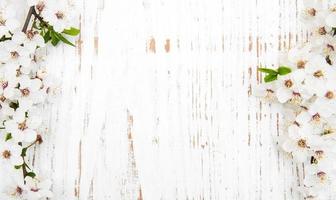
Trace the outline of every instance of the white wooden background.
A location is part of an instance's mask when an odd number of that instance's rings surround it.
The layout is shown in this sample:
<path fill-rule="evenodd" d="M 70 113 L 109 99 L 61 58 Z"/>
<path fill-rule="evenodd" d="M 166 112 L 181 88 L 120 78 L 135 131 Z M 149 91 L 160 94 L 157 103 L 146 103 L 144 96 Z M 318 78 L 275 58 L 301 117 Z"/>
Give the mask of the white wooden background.
<path fill-rule="evenodd" d="M 302 166 L 297 166 L 290 161 L 289 157 L 278 151 L 274 143 L 274 136 L 282 133 L 278 126 L 279 116 L 269 104 L 262 103 L 251 95 L 251 87 L 262 79 L 256 70 L 258 65 L 270 66 L 277 63 L 278 52 L 306 39 L 306 35 L 298 21 L 298 17 L 302 2 L 294 0 L 77 0 L 81 10 L 80 25 L 82 32 L 78 41 L 78 48 L 62 47 L 54 50 L 50 49 L 49 68 L 55 75 L 59 76 L 63 89 L 59 102 L 53 105 L 47 116 L 50 120 L 50 132 L 42 146 L 35 150 L 34 165 L 53 178 L 56 200 L 171 200 L 175 199 L 182 200 L 289 200 L 301 198 L 295 190 L 302 177 Z"/>

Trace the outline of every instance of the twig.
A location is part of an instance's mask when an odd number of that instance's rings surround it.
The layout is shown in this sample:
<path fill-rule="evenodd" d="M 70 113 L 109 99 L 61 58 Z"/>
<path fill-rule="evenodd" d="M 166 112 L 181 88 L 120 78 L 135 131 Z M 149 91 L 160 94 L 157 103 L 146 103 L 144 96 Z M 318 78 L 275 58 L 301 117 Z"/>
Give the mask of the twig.
<path fill-rule="evenodd" d="M 30 169 L 27 163 L 26 162 L 25 158 L 26 156 L 25 154 L 27 153 L 25 152 L 24 155 L 21 155 L 21 156 L 23 160 L 22 168 L 23 176 L 25 179 L 28 173 L 27 166 L 28 168 L 29 169 Z M 35 141 L 23 149 L 26 149 L 24 150 L 26 151 L 31 147 L 35 145 L 40 141 L 38 137 Z"/>
<path fill-rule="evenodd" d="M 33 11 L 32 15 L 34 15 L 36 21 L 37 18 L 41 25 L 43 25 L 44 27 L 48 27 L 48 23 L 45 21 L 44 20 L 36 11 L 34 8 Z"/>
<path fill-rule="evenodd" d="M 26 32 L 28 28 L 29 24 L 31 20 L 32 14 L 33 16 L 35 12 L 36 14 L 35 9 L 35 7 L 33 6 L 31 6 L 29 10 L 27 15 L 26 20 L 22 29 L 22 32 Z"/>
<path fill-rule="evenodd" d="M 22 166 L 22 170 L 24 179 L 25 179 L 28 173 L 26 165 L 25 157 L 23 155 L 22 158 L 24 162 Z M 24 185 L 26 182 L 26 180 L 24 180 Z"/>
<path fill-rule="evenodd" d="M 34 8 L 32 13 L 39 21 L 44 22 L 45 22 L 41 16 L 37 13 L 35 9 Z"/>

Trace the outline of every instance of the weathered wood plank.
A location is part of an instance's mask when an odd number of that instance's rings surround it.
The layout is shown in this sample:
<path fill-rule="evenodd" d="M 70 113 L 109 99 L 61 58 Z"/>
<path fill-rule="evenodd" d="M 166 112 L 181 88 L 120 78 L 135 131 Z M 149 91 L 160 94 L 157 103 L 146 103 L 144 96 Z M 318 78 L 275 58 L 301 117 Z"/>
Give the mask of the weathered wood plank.
<path fill-rule="evenodd" d="M 279 126 L 279 116 L 274 108 L 252 97 L 251 90 L 262 79 L 256 71 L 258 65 L 277 65 L 278 50 L 284 50 L 305 39 L 305 35 L 297 21 L 298 14 L 301 4 L 292 0 L 267 1 L 227 0 L 174 0 L 166 1 L 144 0 L 140 1 L 128 0 L 77 1 L 81 6 L 80 24 L 82 31 L 77 49 L 66 47 L 51 51 L 48 66 L 61 80 L 63 91 L 58 103 L 51 108 L 50 123 L 50 135 L 43 146 L 36 151 L 36 166 L 51 170 L 47 173 L 53 177 L 56 199 L 104 200 L 127 199 L 149 200 L 170 199 L 229 199 L 300 199 L 293 189 L 301 172 L 301 166 L 294 166 L 275 146 L 273 137 L 281 133 Z"/>

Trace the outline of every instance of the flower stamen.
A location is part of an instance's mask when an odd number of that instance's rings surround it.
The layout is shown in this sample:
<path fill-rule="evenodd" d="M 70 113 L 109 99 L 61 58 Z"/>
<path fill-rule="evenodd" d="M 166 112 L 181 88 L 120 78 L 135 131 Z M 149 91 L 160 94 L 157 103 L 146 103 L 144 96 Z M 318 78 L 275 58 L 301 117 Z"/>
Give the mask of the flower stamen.
<path fill-rule="evenodd" d="M 12 51 L 14 52 L 10 52 L 12 58 L 15 59 L 19 57 L 19 53 L 16 51 Z"/>
<path fill-rule="evenodd" d="M 313 76 L 317 78 L 319 78 L 323 76 L 324 75 L 322 71 L 321 70 L 317 70 L 319 71 L 314 72 Z"/>
<path fill-rule="evenodd" d="M 16 189 L 16 194 L 22 195 L 21 194 L 23 193 L 23 189 L 21 187 L 17 186 Z"/>
<path fill-rule="evenodd" d="M 334 93 L 332 91 L 328 91 L 325 95 L 326 98 L 329 99 L 333 99 L 334 97 Z"/>
<path fill-rule="evenodd" d="M 318 29 L 318 33 L 321 35 L 326 35 L 327 31 L 326 32 L 325 27 L 321 27 Z"/>
<path fill-rule="evenodd" d="M 20 90 L 23 96 L 29 96 L 30 92 L 31 91 L 27 88 L 23 89 Z"/>
<path fill-rule="evenodd" d="M 22 131 L 28 128 L 26 124 L 26 121 L 23 122 L 18 124 L 18 129 Z"/>
<path fill-rule="evenodd" d="M 44 2 L 40 2 L 36 5 L 36 9 L 40 12 L 42 12 L 44 10 L 45 6 Z"/>
<path fill-rule="evenodd" d="M 321 182 L 325 182 L 327 179 L 327 174 L 326 173 L 321 171 L 322 172 L 318 172 L 317 175 L 318 179 L 319 178 Z"/>
<path fill-rule="evenodd" d="M 64 17 L 64 13 L 63 13 L 60 11 L 59 11 L 55 14 L 58 20 L 59 19 L 63 19 Z"/>
<path fill-rule="evenodd" d="M 291 88 L 293 86 L 293 82 L 290 80 L 285 80 L 284 84 L 287 88 Z"/>
<path fill-rule="evenodd" d="M 304 69 L 305 67 L 306 61 L 301 60 L 297 62 L 297 68 L 300 69 Z"/>
<path fill-rule="evenodd" d="M 2 154 L 3 158 L 8 159 L 11 157 L 11 152 L 9 150 L 5 150 Z"/>
<path fill-rule="evenodd" d="M 299 141 L 298 139 L 297 145 L 302 148 L 306 148 L 307 146 L 306 140 L 304 139 L 300 139 Z"/>
<path fill-rule="evenodd" d="M 317 11 L 313 8 L 311 8 L 307 10 L 307 13 L 311 16 L 315 16 Z"/>
<path fill-rule="evenodd" d="M 320 115 L 317 113 L 312 116 L 312 120 L 319 122 L 320 120 Z"/>

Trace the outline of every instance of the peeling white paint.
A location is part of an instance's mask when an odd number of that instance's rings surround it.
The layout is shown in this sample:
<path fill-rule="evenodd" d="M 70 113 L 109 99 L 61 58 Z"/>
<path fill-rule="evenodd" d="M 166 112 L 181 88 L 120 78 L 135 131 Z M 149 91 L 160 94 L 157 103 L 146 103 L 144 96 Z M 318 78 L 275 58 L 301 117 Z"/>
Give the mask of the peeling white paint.
<path fill-rule="evenodd" d="M 60 101 L 51 108 L 50 123 L 50 135 L 36 152 L 35 166 L 45 170 L 50 169 L 56 199 L 105 200 L 134 200 L 182 199 L 207 200 L 284 199 L 291 200 L 300 198 L 293 189 L 298 183 L 298 177 L 301 173 L 301 166 L 296 167 L 274 145 L 273 136 L 280 134 L 277 125 L 278 116 L 271 107 L 248 95 L 251 85 L 256 85 L 261 78 L 256 71 L 258 65 L 275 65 L 279 49 L 284 50 L 298 41 L 304 40 L 305 33 L 297 22 L 297 11 L 302 6 L 294 0 L 271 1 L 267 0 L 168 0 L 98 0 L 78 0 L 78 4 L 82 5 L 81 26 L 82 31 L 78 49 L 66 47 L 50 51 L 49 68 L 62 79 L 63 92 Z M 166 49 L 166 40 L 170 41 L 169 53 Z M 151 40 L 155 41 L 155 53 L 151 44 Z"/>

